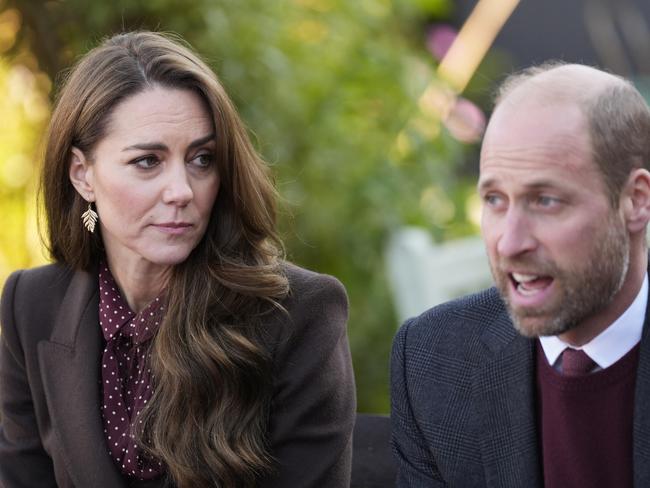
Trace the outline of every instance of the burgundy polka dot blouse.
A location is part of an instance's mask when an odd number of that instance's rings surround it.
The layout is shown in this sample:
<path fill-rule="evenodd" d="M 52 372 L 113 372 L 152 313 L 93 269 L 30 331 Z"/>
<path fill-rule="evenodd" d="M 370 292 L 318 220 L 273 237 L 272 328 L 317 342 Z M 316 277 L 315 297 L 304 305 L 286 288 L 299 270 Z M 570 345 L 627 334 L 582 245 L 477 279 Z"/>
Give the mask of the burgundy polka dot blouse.
<path fill-rule="evenodd" d="M 129 478 L 152 479 L 161 475 L 164 469 L 161 463 L 144 455 L 136 444 L 134 438 L 138 422 L 138 415 L 151 397 L 152 391 L 150 370 L 148 366 L 148 349 L 164 313 L 163 298 L 158 297 L 139 313 L 135 314 L 120 293 L 115 281 L 106 264 L 101 263 L 99 277 L 100 300 L 99 305 L 99 321 L 105 342 L 105 347 L 102 358 L 102 391 L 103 399 L 101 410 L 106 440 L 111 456 L 123 474 Z"/>

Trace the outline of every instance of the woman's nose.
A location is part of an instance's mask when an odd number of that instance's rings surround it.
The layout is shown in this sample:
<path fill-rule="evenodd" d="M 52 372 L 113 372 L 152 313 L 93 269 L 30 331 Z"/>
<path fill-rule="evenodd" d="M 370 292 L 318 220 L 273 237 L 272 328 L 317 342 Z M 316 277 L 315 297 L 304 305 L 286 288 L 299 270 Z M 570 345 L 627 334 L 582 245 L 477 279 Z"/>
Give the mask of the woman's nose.
<path fill-rule="evenodd" d="M 185 206 L 193 199 L 193 192 L 186 166 L 183 161 L 183 165 L 173 164 L 165 178 L 165 187 L 163 193 L 163 199 L 165 203 L 174 204 L 180 206 Z"/>

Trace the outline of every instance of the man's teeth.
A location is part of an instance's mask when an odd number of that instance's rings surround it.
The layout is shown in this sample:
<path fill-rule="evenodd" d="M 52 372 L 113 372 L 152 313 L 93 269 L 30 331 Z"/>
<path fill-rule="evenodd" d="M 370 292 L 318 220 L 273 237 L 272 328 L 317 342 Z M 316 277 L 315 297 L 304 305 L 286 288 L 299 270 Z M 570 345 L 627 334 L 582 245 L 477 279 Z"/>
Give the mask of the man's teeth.
<path fill-rule="evenodd" d="M 520 285 L 517 288 L 517 289 L 519 293 L 525 296 L 531 296 L 539 292 L 541 290 L 535 289 L 526 289 L 524 286 Z"/>
<path fill-rule="evenodd" d="M 516 273 L 512 273 L 513 278 L 518 282 L 521 283 L 526 283 L 534 280 L 538 278 L 540 276 L 536 275 L 533 275 Z"/>

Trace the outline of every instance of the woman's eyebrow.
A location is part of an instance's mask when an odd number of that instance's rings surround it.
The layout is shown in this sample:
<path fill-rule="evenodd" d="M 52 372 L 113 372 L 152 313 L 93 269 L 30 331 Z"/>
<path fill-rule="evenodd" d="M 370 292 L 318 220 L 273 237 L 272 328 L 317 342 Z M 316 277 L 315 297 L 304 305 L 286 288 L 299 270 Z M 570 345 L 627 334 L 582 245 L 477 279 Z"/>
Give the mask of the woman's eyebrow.
<path fill-rule="evenodd" d="M 128 146 L 122 149 L 122 151 L 139 150 L 164 151 L 168 151 L 168 147 L 164 143 L 156 142 L 150 143 L 140 143 Z M 205 136 L 195 140 L 191 142 L 188 146 L 190 148 L 194 148 L 202 145 L 215 139 L 215 135 L 216 134 L 212 133 Z"/>

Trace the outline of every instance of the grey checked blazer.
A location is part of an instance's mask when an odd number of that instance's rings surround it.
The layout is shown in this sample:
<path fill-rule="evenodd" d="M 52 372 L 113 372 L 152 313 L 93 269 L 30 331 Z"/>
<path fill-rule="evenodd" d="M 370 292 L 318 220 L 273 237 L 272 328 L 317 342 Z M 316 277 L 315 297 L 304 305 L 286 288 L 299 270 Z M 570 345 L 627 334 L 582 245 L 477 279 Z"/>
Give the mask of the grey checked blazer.
<path fill-rule="evenodd" d="M 392 442 L 398 465 L 397 487 L 514 488 L 534 488 L 542 486 L 536 425 L 534 340 L 526 339 L 516 332 L 496 289 L 491 289 L 438 306 L 405 323 L 395 337 L 391 361 Z M 650 345 L 649 318 L 647 313 L 642 337 L 636 384 L 633 435 L 634 487 L 650 487 Z"/>

